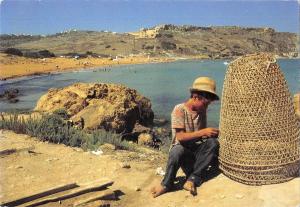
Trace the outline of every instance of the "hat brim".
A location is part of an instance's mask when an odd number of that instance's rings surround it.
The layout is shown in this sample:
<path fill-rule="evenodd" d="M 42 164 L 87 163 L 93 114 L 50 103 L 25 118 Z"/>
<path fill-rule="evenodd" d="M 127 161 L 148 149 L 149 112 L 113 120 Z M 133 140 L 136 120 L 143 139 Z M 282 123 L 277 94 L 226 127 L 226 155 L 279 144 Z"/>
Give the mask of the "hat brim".
<path fill-rule="evenodd" d="M 190 92 L 202 92 L 209 93 L 213 98 L 214 96 L 213 101 L 218 100 L 219 100 L 219 96 L 215 93 L 211 91 L 207 90 L 201 90 L 193 88 L 189 88 L 190 90 Z"/>

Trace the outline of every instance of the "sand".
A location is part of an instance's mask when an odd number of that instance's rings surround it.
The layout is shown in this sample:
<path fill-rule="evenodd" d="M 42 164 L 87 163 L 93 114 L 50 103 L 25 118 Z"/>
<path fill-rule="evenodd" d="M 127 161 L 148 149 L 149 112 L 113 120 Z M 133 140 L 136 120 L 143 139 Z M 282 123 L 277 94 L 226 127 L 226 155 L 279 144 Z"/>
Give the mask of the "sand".
<path fill-rule="evenodd" d="M 159 63 L 157 62 L 168 62 L 176 60 L 175 58 L 160 57 L 160 58 L 155 57 L 151 57 L 140 55 L 132 57 L 119 58 L 112 60 L 109 58 L 97 58 L 91 57 L 79 59 L 62 57 L 49 58 L 37 59 L 27 58 L 15 56 L 9 56 L 0 52 L 0 79 L 2 80 L 25 76 L 42 74 L 54 72 L 61 72 L 71 70 L 75 70 L 84 68 L 87 69 L 92 69 L 98 67 L 110 67 L 115 65 L 132 64 Z"/>
<path fill-rule="evenodd" d="M 41 142 L 36 139 L 26 135 L 16 134 L 10 131 L 0 130 L 0 151 L 11 149 L 17 149 L 17 152 L 7 155 L 2 155 L 0 161 L 1 170 L 0 183 L 0 203 L 11 201 L 19 198 L 37 193 L 58 185 L 75 182 L 80 183 L 86 183 L 106 178 L 115 182 L 109 189 L 121 191 L 122 193 L 117 201 L 96 201 L 87 206 L 95 207 L 99 206 L 105 202 L 112 207 L 168 207 L 196 207 L 200 206 L 217 207 L 238 207 L 242 206 L 253 207 L 299 207 L 300 203 L 300 179 L 299 177 L 287 182 L 273 185 L 253 186 L 245 185 L 234 181 L 221 174 L 205 183 L 198 189 L 198 195 L 194 197 L 190 195 L 187 191 L 180 189 L 167 193 L 157 198 L 152 198 L 149 191 L 152 186 L 160 182 L 162 177 L 155 174 L 157 167 L 165 167 L 167 155 L 160 152 L 149 149 L 142 152 L 131 152 L 119 150 L 107 151 L 100 155 L 95 155 L 89 152 L 85 152 L 78 148 L 67 147 L 63 145 Z M 42 206 L 59 206 L 63 207 L 72 206 L 76 202 L 84 198 L 84 196 L 78 196 L 71 199 L 63 200 L 61 204 L 57 202 L 53 203 L 49 203 Z M 132 167 L 129 168 L 122 168 L 123 162 Z M 183 176 L 181 170 L 177 176 Z"/>

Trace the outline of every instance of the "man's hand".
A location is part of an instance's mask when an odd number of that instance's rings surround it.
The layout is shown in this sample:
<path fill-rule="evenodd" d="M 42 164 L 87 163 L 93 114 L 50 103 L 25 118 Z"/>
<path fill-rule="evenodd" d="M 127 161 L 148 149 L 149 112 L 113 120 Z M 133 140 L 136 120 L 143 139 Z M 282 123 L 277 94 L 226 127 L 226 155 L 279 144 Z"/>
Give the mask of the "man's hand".
<path fill-rule="evenodd" d="M 176 129 L 176 138 L 179 142 L 183 142 L 193 140 L 198 140 L 204 138 L 217 137 L 219 133 L 219 130 L 215 128 L 206 128 L 193 132 L 186 132 L 182 129 Z"/>
<path fill-rule="evenodd" d="M 199 135 L 199 137 L 205 138 L 216 137 L 218 136 L 219 132 L 219 130 L 215 128 L 205 128 L 203 129 L 202 129 L 198 131 Z"/>

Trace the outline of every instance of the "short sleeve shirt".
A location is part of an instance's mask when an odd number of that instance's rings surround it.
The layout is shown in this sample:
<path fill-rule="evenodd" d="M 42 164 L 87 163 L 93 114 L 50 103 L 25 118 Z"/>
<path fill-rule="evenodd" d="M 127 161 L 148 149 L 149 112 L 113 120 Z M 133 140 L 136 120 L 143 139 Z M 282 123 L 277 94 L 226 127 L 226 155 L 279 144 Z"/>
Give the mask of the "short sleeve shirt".
<path fill-rule="evenodd" d="M 187 132 L 193 132 L 201 129 L 206 128 L 206 111 L 202 112 L 203 113 L 198 113 L 187 108 L 184 103 L 175 106 L 171 115 L 171 119 L 172 137 L 172 145 L 174 145 L 179 143 L 177 139 L 176 138 L 176 129 L 184 129 L 186 133 Z M 191 144 L 196 141 L 188 141 L 191 142 L 187 144 Z"/>

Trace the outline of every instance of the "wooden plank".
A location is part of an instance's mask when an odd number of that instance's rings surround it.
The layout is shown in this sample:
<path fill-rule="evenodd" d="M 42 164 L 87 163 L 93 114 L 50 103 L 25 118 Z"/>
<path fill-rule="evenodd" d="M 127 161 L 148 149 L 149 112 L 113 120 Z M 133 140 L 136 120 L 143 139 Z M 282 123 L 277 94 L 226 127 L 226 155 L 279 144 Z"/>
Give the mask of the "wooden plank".
<path fill-rule="evenodd" d="M 113 181 L 109 181 L 103 182 L 95 182 L 89 185 L 85 185 L 80 187 L 80 188 L 72 190 L 72 191 L 62 195 L 55 196 L 49 197 L 51 198 L 46 198 L 42 200 L 26 205 L 28 207 L 32 207 L 36 206 L 43 205 L 50 202 L 55 202 L 67 199 L 81 195 L 87 193 L 95 191 L 102 190 L 113 184 Z"/>
<path fill-rule="evenodd" d="M 12 149 L 8 149 L 0 151 L 0 156 L 9 155 L 17 152 L 18 151 L 14 148 Z"/>
<path fill-rule="evenodd" d="M 76 207 L 92 202 L 99 200 L 116 200 L 116 195 L 114 191 L 112 190 L 107 190 L 103 192 L 100 192 L 100 194 L 94 195 L 82 200 L 80 200 L 74 203 L 73 206 Z"/>
<path fill-rule="evenodd" d="M 16 149 L 16 148 L 1 150 L 0 152 L 0 156 L 4 156 L 9 155 L 14 153 L 18 153 L 24 151 L 30 151 L 34 149 L 34 147 L 32 146 L 30 147 L 22 148 Z"/>
<path fill-rule="evenodd" d="M 60 192 L 72 189 L 78 187 L 79 187 L 76 183 L 72 183 L 70 184 L 66 184 L 52 188 L 48 190 L 35 194 L 28 196 L 20 198 L 19 199 L 0 204 L 2 206 L 15 206 L 23 204 L 40 198 L 54 194 Z"/>

